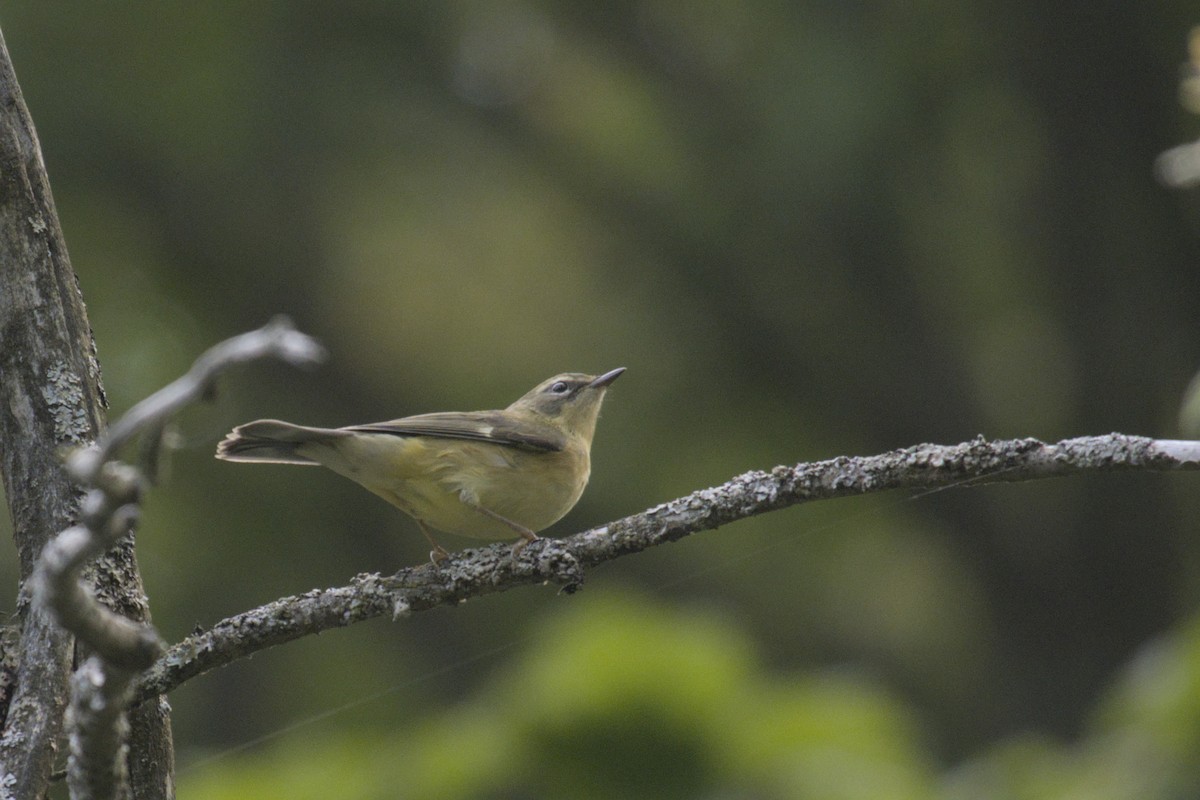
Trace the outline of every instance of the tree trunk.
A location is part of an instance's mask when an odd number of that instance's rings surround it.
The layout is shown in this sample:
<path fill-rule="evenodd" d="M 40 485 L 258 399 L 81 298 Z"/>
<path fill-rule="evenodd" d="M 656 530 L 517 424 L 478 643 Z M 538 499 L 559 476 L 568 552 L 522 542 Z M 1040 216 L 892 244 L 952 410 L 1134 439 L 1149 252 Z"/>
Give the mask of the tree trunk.
<path fill-rule="evenodd" d="M 80 495 L 63 468 L 62 450 L 92 443 L 103 428 L 105 401 L 92 335 L 76 277 L 71 268 L 34 127 L 20 91 L 3 38 L 0 33 L 0 464 L 12 520 L 22 582 L 19 602 L 21 630 L 15 686 L 0 740 L 0 794 L 37 799 L 45 794 L 61 731 L 73 645 L 73 639 L 29 602 L 26 584 L 45 542 L 77 520 Z M 157 697 L 131 713 L 130 771 L 136 799 L 173 797 L 173 757 L 166 702 Z M 141 622 L 150 617 L 130 538 L 99 559 L 90 574 L 96 594 L 107 606 Z"/>

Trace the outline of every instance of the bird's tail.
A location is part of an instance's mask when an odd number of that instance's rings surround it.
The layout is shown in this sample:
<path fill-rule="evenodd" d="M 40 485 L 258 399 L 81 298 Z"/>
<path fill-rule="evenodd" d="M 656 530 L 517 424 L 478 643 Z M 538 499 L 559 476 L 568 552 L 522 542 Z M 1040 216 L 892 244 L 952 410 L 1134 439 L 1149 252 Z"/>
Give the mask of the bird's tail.
<path fill-rule="evenodd" d="M 296 452 L 304 444 L 339 438 L 347 435 L 345 431 L 302 426 L 277 420 L 258 420 L 234 428 L 218 445 L 216 455 L 218 459 L 237 462 L 275 463 L 301 465 L 315 465 L 319 462 Z"/>

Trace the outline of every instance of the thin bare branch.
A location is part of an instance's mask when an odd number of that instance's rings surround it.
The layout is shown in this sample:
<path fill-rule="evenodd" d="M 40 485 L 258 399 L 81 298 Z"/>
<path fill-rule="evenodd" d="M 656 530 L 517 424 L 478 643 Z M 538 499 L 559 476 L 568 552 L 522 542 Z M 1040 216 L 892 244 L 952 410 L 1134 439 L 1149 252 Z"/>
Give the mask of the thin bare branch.
<path fill-rule="evenodd" d="M 900 489 L 921 489 L 1046 478 L 1088 472 L 1123 470 L 1163 471 L 1200 469 L 1200 442 L 1163 440 L 1113 434 L 1045 443 L 1032 439 L 989 441 L 982 438 L 952 446 L 926 444 L 869 457 L 846 457 L 746 473 L 720 486 L 701 490 L 641 513 L 560 540 L 546 539 L 531 544 L 515 559 L 505 544 L 460 552 L 445 562 L 406 569 L 388 577 L 372 574 L 358 576 L 348 585 L 285 598 L 230 618 L 171 647 L 156 664 L 139 678 L 135 692 L 137 701 L 170 691 L 194 676 L 299 637 L 385 615 L 393 618 L 524 585 L 554 581 L 570 593 L 582 585 L 584 568 L 746 518 L 801 503 Z"/>

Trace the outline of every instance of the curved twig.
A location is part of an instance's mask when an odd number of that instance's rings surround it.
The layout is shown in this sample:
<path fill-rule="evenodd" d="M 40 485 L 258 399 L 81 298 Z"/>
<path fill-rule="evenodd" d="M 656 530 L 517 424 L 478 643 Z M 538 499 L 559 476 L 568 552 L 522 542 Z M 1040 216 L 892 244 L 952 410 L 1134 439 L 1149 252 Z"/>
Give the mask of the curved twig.
<path fill-rule="evenodd" d="M 92 447 L 79 450 L 68 459 L 69 472 L 87 490 L 78 524 L 62 531 L 43 548 L 32 578 L 35 606 L 51 611 L 60 624 L 93 652 L 74 677 L 69 715 L 70 749 L 68 776 L 72 797 L 88 800 L 126 796 L 129 773 L 124 758 L 128 728 L 126 717 L 132 679 L 160 656 L 165 647 L 153 627 L 127 618 L 105 607 L 80 583 L 79 574 L 87 562 L 110 548 L 136 527 L 145 480 L 139 469 L 114 460 L 122 446 L 141 433 L 159 436 L 166 422 L 186 405 L 208 394 L 219 372 L 245 362 L 272 356 L 303 367 L 321 361 L 325 351 L 315 340 L 295 330 L 285 317 L 277 317 L 264 327 L 221 342 L 200 356 L 189 372 L 136 405 Z"/>
<path fill-rule="evenodd" d="M 82 483 L 88 484 L 95 481 L 102 466 L 113 458 L 125 444 L 139 434 L 160 432 L 168 420 L 188 405 L 210 394 L 214 383 L 221 373 L 239 364 L 270 357 L 277 358 L 294 366 L 307 367 L 322 363 L 326 354 L 324 348 L 314 339 L 296 330 L 288 317 L 279 314 L 261 328 L 235 336 L 213 346 L 198 357 L 187 373 L 135 405 L 114 424 L 94 447 L 79 450 L 67 461 L 73 476 Z"/>

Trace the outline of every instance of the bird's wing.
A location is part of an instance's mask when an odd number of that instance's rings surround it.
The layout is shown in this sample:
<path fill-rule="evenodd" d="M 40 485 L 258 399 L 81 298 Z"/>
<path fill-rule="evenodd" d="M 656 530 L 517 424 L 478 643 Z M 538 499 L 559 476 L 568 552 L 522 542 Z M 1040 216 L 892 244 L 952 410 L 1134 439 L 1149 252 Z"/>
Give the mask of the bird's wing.
<path fill-rule="evenodd" d="M 551 426 L 531 420 L 515 420 L 499 411 L 481 411 L 477 412 L 445 412 L 416 415 L 386 422 L 345 427 L 344 431 L 402 436 L 418 436 L 486 442 L 533 452 L 561 452 L 566 446 L 566 436 Z"/>

